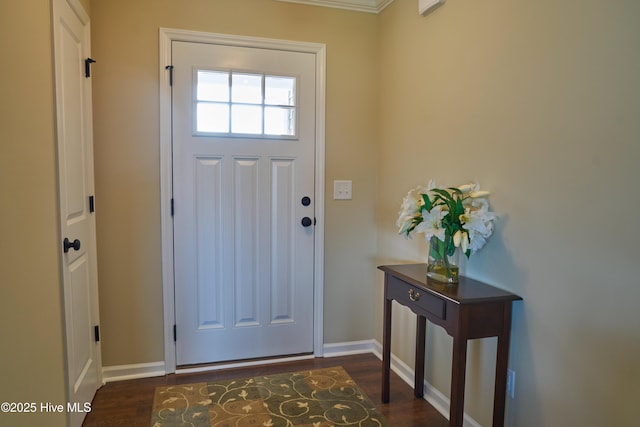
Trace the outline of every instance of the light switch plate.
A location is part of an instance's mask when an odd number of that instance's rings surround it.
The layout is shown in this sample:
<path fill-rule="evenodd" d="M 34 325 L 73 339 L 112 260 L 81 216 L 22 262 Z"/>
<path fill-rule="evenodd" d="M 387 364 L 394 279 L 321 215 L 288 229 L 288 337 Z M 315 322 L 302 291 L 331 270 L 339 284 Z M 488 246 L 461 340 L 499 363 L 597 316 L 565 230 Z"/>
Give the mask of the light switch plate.
<path fill-rule="evenodd" d="M 352 200 L 352 180 L 334 180 L 334 200 Z"/>
<path fill-rule="evenodd" d="M 427 14 L 429 12 L 436 7 L 444 3 L 446 1 L 444 0 L 418 0 L 418 9 L 420 14 L 423 15 Z"/>

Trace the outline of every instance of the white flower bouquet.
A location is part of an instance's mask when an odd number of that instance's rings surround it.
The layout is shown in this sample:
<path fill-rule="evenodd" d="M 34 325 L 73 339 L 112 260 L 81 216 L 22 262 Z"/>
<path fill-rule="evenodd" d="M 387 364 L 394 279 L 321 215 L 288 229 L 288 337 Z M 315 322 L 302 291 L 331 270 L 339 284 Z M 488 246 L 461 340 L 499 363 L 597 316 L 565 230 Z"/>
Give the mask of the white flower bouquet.
<path fill-rule="evenodd" d="M 451 265 L 450 259 L 458 247 L 468 257 L 482 248 L 492 233 L 497 216 L 489 210 L 488 191 L 481 191 L 478 183 L 467 184 L 457 187 L 437 188 L 434 182 L 430 181 L 427 187 L 419 186 L 409 191 L 402 203 L 397 222 L 399 233 L 409 238 L 415 233 L 424 233 L 425 241 L 430 245 L 428 275 L 434 279 L 451 283 L 457 283 L 458 265 Z"/>

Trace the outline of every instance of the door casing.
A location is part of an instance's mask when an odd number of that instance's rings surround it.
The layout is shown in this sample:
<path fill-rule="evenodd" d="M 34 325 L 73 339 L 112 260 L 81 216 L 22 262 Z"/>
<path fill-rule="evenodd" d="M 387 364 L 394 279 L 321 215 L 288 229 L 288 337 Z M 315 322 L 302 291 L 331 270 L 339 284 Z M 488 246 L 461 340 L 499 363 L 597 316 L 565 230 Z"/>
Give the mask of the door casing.
<path fill-rule="evenodd" d="M 320 358 L 323 354 L 323 308 L 324 274 L 324 205 L 325 119 L 326 45 L 321 44 L 190 31 L 164 28 L 160 28 L 159 41 L 160 140 L 162 265 L 164 330 L 164 355 L 165 373 L 176 372 L 176 357 L 174 337 L 175 312 L 174 307 L 174 268 L 172 204 L 172 128 L 170 71 L 172 41 L 179 41 L 284 50 L 313 53 L 316 58 L 315 178 L 315 200 L 316 212 L 314 262 L 314 355 Z"/>

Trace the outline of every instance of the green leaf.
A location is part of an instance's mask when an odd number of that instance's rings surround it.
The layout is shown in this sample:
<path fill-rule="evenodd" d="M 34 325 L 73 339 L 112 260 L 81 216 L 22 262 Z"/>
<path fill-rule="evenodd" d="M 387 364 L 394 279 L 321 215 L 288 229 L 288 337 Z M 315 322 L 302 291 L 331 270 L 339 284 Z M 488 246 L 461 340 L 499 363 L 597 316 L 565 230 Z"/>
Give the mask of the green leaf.
<path fill-rule="evenodd" d="M 441 240 L 434 236 L 431 238 L 430 245 L 430 256 L 435 259 L 440 260 L 444 259 L 445 253 L 445 243 Z"/>
<path fill-rule="evenodd" d="M 422 194 L 423 202 L 424 200 L 424 205 L 427 210 L 427 211 L 431 211 L 431 210 L 433 206 L 428 195 L 426 194 Z"/>
<path fill-rule="evenodd" d="M 454 253 L 456 248 L 455 247 L 453 240 L 452 235 L 447 235 L 449 236 L 445 236 L 445 240 L 447 245 L 446 250 L 446 252 L 448 256 L 452 256 Z"/>
<path fill-rule="evenodd" d="M 451 192 L 456 194 L 457 195 L 462 195 L 462 191 L 459 189 L 455 187 L 448 187 L 448 190 L 451 190 Z"/>
<path fill-rule="evenodd" d="M 441 257 L 437 250 L 437 248 L 430 244 L 430 256 L 435 259 L 440 259 Z"/>
<path fill-rule="evenodd" d="M 455 211 L 456 211 L 455 215 L 456 219 L 458 219 L 460 215 L 464 214 L 464 207 L 462 203 L 462 199 L 460 198 L 459 197 L 456 201 L 456 207 Z"/>
<path fill-rule="evenodd" d="M 455 203 L 453 198 L 447 191 L 440 189 L 432 189 L 431 191 L 435 192 L 436 193 L 444 200 L 446 204 L 453 203 Z"/>

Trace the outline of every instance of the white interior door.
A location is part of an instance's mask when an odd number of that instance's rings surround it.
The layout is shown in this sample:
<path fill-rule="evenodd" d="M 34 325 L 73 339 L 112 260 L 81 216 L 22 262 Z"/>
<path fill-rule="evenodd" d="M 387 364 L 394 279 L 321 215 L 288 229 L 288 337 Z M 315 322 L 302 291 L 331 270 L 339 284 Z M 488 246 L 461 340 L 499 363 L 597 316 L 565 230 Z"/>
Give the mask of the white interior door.
<path fill-rule="evenodd" d="M 57 132 L 61 239 L 60 246 L 63 274 L 69 401 L 72 406 L 66 408 L 70 418 L 71 426 L 80 426 L 96 391 L 101 383 L 101 371 L 100 350 L 95 334 L 95 327 L 98 323 L 97 276 L 96 260 L 95 223 L 90 198 L 93 193 L 93 161 L 91 115 L 91 91 L 90 80 L 85 77 L 85 59 L 89 57 L 89 19 L 76 0 L 53 0 Z"/>
<path fill-rule="evenodd" d="M 172 41 L 173 84 L 172 93 L 173 132 L 175 313 L 176 321 L 176 363 L 181 365 L 313 352 L 314 289 L 315 55 L 308 53 L 200 43 Z"/>

